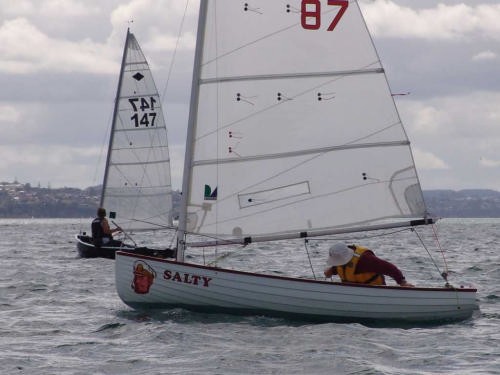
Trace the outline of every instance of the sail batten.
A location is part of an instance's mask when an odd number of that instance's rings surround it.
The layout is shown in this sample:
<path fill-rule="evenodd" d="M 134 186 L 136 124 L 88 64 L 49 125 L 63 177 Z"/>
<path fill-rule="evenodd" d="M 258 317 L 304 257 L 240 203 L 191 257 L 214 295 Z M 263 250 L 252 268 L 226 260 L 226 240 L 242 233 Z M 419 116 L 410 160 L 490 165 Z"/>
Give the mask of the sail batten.
<path fill-rule="evenodd" d="M 279 158 L 283 158 L 314 154 L 321 154 L 329 152 L 347 150 L 367 148 L 377 147 L 388 147 L 407 146 L 410 144 L 407 140 L 405 141 L 385 142 L 347 145 L 337 146 L 333 146 L 319 149 L 301 150 L 293 152 L 277 154 L 260 155 L 256 155 L 248 157 L 241 156 L 237 157 L 229 158 L 222 160 L 218 159 L 208 160 L 199 160 L 192 164 L 195 166 L 229 163 L 251 161 L 256 160 L 265 160 Z"/>
<path fill-rule="evenodd" d="M 142 161 L 139 161 L 135 162 L 114 162 L 109 165 L 116 166 L 127 166 L 142 165 L 145 163 Z M 159 159 L 161 160 L 148 161 L 147 163 L 148 165 L 159 164 L 164 164 L 169 162 L 171 160 L 169 159 Z"/>
<path fill-rule="evenodd" d="M 226 77 L 205 79 L 200 79 L 200 84 L 206 84 L 222 82 L 240 81 L 251 80 L 255 81 L 258 80 L 271 80 L 282 79 L 299 78 L 328 77 L 337 77 L 353 75 L 368 74 L 377 74 L 384 73 L 383 68 L 378 68 L 374 69 L 365 69 L 346 71 L 334 72 L 313 72 L 307 73 L 283 74 L 245 76 Z"/>

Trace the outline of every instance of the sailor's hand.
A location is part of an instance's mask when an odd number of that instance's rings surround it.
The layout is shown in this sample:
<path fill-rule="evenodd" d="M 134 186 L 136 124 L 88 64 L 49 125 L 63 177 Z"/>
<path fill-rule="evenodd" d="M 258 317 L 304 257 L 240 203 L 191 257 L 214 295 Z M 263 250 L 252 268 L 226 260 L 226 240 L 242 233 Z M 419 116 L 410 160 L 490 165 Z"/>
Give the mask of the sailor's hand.
<path fill-rule="evenodd" d="M 324 270 L 324 274 L 326 278 L 331 278 L 333 275 L 333 267 L 329 267 Z"/>

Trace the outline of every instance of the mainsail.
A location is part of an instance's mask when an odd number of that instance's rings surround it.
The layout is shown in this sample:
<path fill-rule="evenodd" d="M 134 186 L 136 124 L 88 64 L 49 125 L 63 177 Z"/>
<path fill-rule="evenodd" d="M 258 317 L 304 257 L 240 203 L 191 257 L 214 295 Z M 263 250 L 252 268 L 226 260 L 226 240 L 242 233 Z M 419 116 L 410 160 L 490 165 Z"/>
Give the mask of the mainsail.
<path fill-rule="evenodd" d="M 161 229 L 172 225 L 172 199 L 169 152 L 165 122 L 158 93 L 146 59 L 134 35 L 128 31 L 125 45 L 115 106 L 104 180 L 101 206 L 107 209 L 109 217 L 124 229 L 132 230 Z"/>
<path fill-rule="evenodd" d="M 188 133 L 183 191 L 185 202 L 185 218 L 181 212 L 180 229 L 192 233 L 218 237 L 241 239 L 254 236 L 268 239 L 331 233 L 347 228 L 359 228 L 381 222 L 426 218 L 426 210 L 408 139 L 393 100 L 384 71 L 356 1 L 327 1 L 309 0 L 282 2 L 263 0 L 243 3 L 232 0 L 204 1 L 201 7 L 195 68 L 199 66 L 199 75 L 193 81 L 192 116 Z"/>

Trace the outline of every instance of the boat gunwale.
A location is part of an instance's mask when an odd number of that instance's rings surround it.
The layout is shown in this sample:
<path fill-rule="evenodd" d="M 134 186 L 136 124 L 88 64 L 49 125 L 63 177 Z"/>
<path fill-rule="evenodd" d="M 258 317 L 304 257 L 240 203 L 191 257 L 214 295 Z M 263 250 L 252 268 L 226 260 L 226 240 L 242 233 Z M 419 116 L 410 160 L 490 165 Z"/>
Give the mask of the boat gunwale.
<path fill-rule="evenodd" d="M 120 250 L 116 252 L 116 256 L 121 255 L 121 256 L 152 260 L 163 263 L 173 264 L 182 266 L 191 267 L 217 272 L 222 272 L 226 273 L 243 275 L 253 277 L 265 278 L 299 282 L 334 285 L 345 287 L 369 288 L 382 289 L 386 290 L 390 289 L 410 291 L 425 291 L 448 292 L 457 292 L 476 293 L 478 288 L 460 288 L 452 287 L 448 288 L 442 287 L 410 287 L 387 285 L 375 285 L 351 283 L 322 280 L 317 280 L 302 278 L 282 276 L 271 275 L 259 273 L 228 269 L 209 266 L 192 263 L 183 262 L 144 255 L 131 253 L 124 250 Z"/>

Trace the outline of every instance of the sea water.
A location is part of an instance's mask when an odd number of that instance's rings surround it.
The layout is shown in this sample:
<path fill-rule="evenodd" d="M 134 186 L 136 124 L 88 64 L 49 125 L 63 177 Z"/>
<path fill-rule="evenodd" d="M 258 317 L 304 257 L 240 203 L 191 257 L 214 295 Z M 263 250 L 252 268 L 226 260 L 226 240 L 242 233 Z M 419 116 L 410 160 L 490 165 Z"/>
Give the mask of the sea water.
<path fill-rule="evenodd" d="M 257 316 L 235 316 L 227 314 L 208 314 L 178 309 L 159 311 L 134 311 L 122 303 L 116 293 L 114 283 L 114 261 L 105 259 L 79 259 L 73 236 L 81 230 L 89 230 L 90 220 L 3 220 L 0 224 L 0 374 L 350 374 L 500 374 L 500 266 L 499 235 L 500 219 L 443 219 L 437 226 L 440 243 L 444 252 L 451 284 L 477 287 L 480 307 L 470 320 L 434 325 L 380 326 L 362 323 L 322 323 Z M 276 244 L 253 244 L 230 254 L 221 248 L 217 254 L 201 253 L 193 255 L 194 260 L 208 262 L 217 259 L 220 266 L 275 274 L 321 278 L 330 241 L 311 240 L 307 243 L 290 241 Z M 426 229 L 418 233 L 404 233 L 389 237 L 368 236 L 344 240 L 371 247 L 379 256 L 396 264 L 415 285 L 440 286 L 445 283 L 439 274 L 446 269 L 441 253 L 418 246 L 434 241 L 433 230 Z M 139 240 L 160 243 L 163 237 L 143 235 Z"/>

